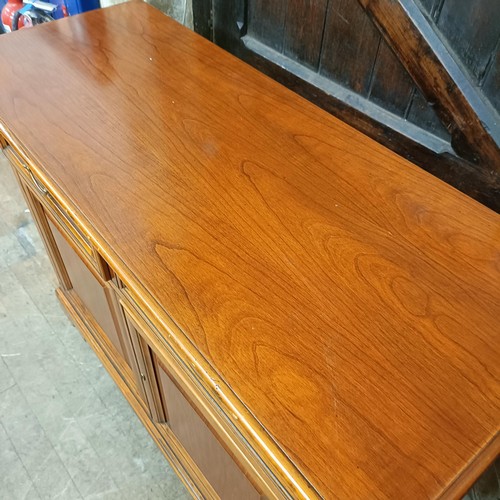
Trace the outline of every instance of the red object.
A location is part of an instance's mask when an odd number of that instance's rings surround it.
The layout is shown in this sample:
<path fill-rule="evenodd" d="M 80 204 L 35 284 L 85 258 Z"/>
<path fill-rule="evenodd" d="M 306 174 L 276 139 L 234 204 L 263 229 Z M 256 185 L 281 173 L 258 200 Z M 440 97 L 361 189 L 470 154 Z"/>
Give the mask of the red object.
<path fill-rule="evenodd" d="M 8 0 L 2 10 L 1 17 L 1 21 L 4 25 L 4 26 L 8 28 L 12 31 L 13 30 L 12 23 L 14 14 L 24 6 L 22 0 Z M 24 25 L 23 16 L 20 16 L 18 23 L 18 27 L 15 29 L 22 28 Z"/>

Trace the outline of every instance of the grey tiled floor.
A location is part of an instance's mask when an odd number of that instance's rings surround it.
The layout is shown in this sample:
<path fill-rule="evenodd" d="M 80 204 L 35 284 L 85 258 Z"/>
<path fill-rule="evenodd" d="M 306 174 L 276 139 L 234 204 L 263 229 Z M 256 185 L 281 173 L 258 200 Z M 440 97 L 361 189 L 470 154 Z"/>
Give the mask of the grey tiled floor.
<path fill-rule="evenodd" d="M 190 497 L 99 361 L 67 318 L 54 294 L 56 281 L 43 247 L 7 162 L 0 152 L 0 500 L 33 499 L 182 499 Z"/>

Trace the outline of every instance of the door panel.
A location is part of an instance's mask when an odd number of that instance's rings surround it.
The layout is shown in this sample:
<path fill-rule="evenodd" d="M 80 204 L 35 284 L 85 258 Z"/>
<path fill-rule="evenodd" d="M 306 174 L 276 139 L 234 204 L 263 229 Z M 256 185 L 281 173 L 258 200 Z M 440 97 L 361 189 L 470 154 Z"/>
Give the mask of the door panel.
<path fill-rule="evenodd" d="M 160 391 L 168 413 L 168 422 L 172 430 L 181 443 L 215 490 L 224 499 L 257 499 L 261 497 L 253 486 L 219 442 L 206 424 L 193 408 L 183 394 L 172 380 L 163 366 L 157 362 L 156 366 L 160 387 Z"/>
<path fill-rule="evenodd" d="M 72 288 L 97 322 L 108 338 L 123 358 L 127 357 L 121 341 L 109 304 L 105 289 L 94 275 L 87 267 L 73 249 L 67 242 L 51 220 L 48 219 L 50 229 L 55 240 L 64 265 L 71 282 Z"/>

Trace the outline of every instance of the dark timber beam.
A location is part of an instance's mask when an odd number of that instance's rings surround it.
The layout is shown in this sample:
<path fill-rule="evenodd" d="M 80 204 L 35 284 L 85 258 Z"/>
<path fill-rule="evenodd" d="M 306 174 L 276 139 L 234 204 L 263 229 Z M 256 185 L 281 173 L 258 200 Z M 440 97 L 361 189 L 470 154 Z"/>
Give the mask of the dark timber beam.
<path fill-rule="evenodd" d="M 212 0 L 193 0 L 192 4 L 193 14 L 193 25 L 194 31 L 200 34 L 209 40 L 213 40 L 213 9 Z"/>
<path fill-rule="evenodd" d="M 478 163 L 492 175 L 500 173 L 500 119 L 493 107 L 485 100 L 453 57 L 447 47 L 435 32 L 431 24 L 413 0 L 358 0 L 379 28 L 384 38 L 397 55 L 428 101 L 434 104 L 437 114 L 452 135 L 452 145 L 456 152 L 468 160 Z"/>

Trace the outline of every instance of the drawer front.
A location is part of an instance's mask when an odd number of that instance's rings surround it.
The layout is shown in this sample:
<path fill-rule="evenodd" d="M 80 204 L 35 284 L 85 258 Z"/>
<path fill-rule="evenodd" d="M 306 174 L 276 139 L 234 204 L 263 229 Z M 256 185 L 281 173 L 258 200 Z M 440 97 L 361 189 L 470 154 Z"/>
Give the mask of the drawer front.
<path fill-rule="evenodd" d="M 69 213 L 65 210 L 33 172 L 23 159 L 16 153 L 12 147 L 8 146 L 4 149 L 4 153 L 11 163 L 21 175 L 25 184 L 42 204 L 49 215 L 72 243 L 83 255 L 95 269 L 99 269 L 93 247 L 88 237 L 73 219 Z"/>

